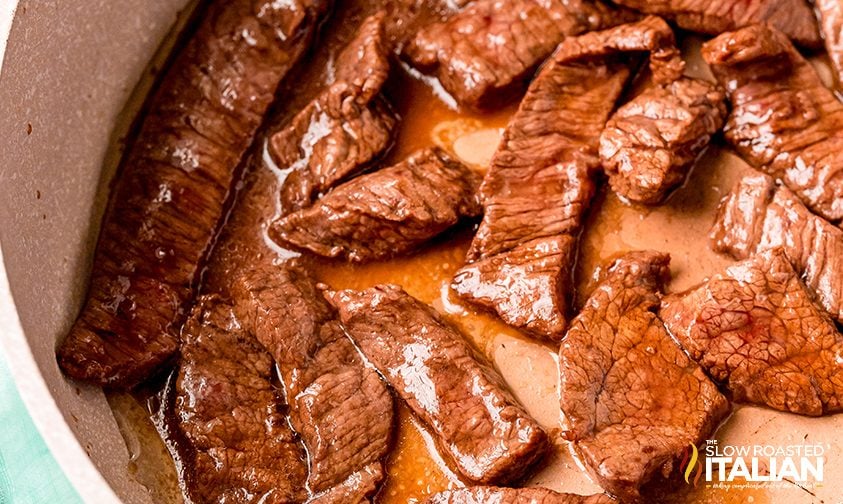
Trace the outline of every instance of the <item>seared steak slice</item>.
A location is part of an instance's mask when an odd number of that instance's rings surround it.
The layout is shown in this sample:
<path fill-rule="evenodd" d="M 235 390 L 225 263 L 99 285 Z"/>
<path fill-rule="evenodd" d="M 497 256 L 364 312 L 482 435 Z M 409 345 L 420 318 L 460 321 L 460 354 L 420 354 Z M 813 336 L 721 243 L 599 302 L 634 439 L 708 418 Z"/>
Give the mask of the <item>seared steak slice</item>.
<path fill-rule="evenodd" d="M 835 77 L 837 88 L 840 89 L 843 84 L 843 1 L 839 0 L 815 0 L 814 5 L 820 16 L 820 26 L 827 51 Z"/>
<path fill-rule="evenodd" d="M 478 362 L 463 337 L 431 308 L 408 295 L 398 286 L 384 285 L 361 291 L 342 291 L 325 293 L 330 302 L 337 307 L 343 326 L 370 363 L 376 367 L 410 408 L 431 430 L 443 455 L 469 480 L 487 484 L 511 482 L 521 477 L 545 452 L 548 446 L 547 436 L 506 390 L 501 377 L 492 368 Z"/>
<path fill-rule="evenodd" d="M 385 475 L 382 462 L 389 448 L 393 423 L 393 407 L 391 395 L 376 371 L 364 366 L 356 349 L 344 333 L 333 309 L 316 289 L 315 283 L 308 271 L 296 262 L 289 262 L 282 265 L 256 268 L 241 278 L 233 293 L 244 326 L 253 331 L 259 342 L 274 356 L 288 399 L 292 426 L 300 435 L 307 449 L 310 466 L 308 488 L 315 494 L 322 494 L 320 502 L 361 502 L 374 495 Z"/>
<path fill-rule="evenodd" d="M 286 214 L 310 205 L 315 198 L 345 179 L 363 170 L 390 146 L 397 120 L 386 101 L 378 95 L 389 74 L 389 49 L 384 32 L 384 13 L 378 13 L 364 21 L 355 37 L 338 56 L 336 81 L 293 118 L 290 125 L 270 138 L 270 151 L 279 167 L 290 171 L 282 187 L 282 212 Z"/>
<path fill-rule="evenodd" d="M 283 403 L 272 383 L 273 365 L 271 357 L 241 326 L 231 307 L 214 297 L 202 296 L 182 331 L 182 361 L 175 387 L 174 416 L 177 428 L 183 438 L 179 446 L 184 467 L 180 474 L 189 497 L 195 502 L 268 503 L 302 503 L 307 497 L 305 482 L 307 471 L 305 454 L 290 428 L 282 409 Z"/>
<path fill-rule="evenodd" d="M 732 105 L 732 111 L 725 130 L 725 137 L 750 164 L 783 181 L 814 212 L 832 221 L 839 221 L 843 216 L 843 106 L 829 89 L 825 87 L 812 65 L 805 60 L 781 32 L 763 25 L 755 25 L 732 33 L 727 33 L 703 45 L 703 55 L 720 83 L 728 89 Z"/>
<path fill-rule="evenodd" d="M 559 493 L 541 487 L 520 488 L 483 487 L 479 486 L 441 492 L 432 496 L 426 500 L 424 504 L 614 504 L 615 500 L 604 494 L 585 496 L 567 493 Z"/>
<path fill-rule="evenodd" d="M 819 48 L 822 43 L 814 14 L 809 3 L 803 0 L 623 0 L 615 0 L 616 3 L 645 13 L 659 15 L 675 21 L 678 26 L 687 30 L 715 35 L 758 23 L 766 23 L 773 26 L 801 45 L 811 48 Z"/>
<path fill-rule="evenodd" d="M 448 20 L 425 27 L 405 48 L 404 53 L 412 63 L 423 70 L 435 73 L 444 87 L 460 104 L 472 107 L 491 106 L 508 92 L 520 86 L 540 63 L 545 60 L 565 37 L 631 20 L 632 16 L 608 7 L 599 1 L 581 0 L 543 2 L 536 0 L 477 0 Z"/>
<path fill-rule="evenodd" d="M 779 186 L 768 176 L 759 175 L 744 177 L 721 202 L 716 221 L 711 232 L 712 248 L 716 251 L 725 252 L 737 259 L 745 259 L 756 253 L 781 246 L 809 289 L 814 292 L 817 300 L 834 319 L 843 320 L 843 231 L 810 212 L 788 188 Z"/>
<path fill-rule="evenodd" d="M 721 129 L 727 115 L 724 91 L 702 80 L 684 77 L 668 85 L 651 87 L 619 109 L 610 119 L 600 138 L 600 154 L 602 163 L 614 192 L 626 200 L 646 204 L 659 204 L 669 191 L 682 183 L 688 170 L 708 144 L 712 136 Z"/>
<path fill-rule="evenodd" d="M 507 323 L 538 338 L 561 339 L 566 325 L 567 297 L 571 290 L 571 274 L 576 255 L 576 244 L 583 220 L 595 188 L 593 174 L 599 166 L 597 147 L 599 136 L 630 74 L 629 52 L 652 51 L 651 66 L 659 82 L 671 82 L 681 75 L 683 67 L 669 26 L 658 18 L 650 17 L 640 22 L 565 40 L 531 85 L 517 112 L 509 123 L 481 188 L 485 210 L 484 217 L 468 253 L 468 264 L 455 275 L 451 287 L 464 299 L 493 310 Z"/>
<path fill-rule="evenodd" d="M 843 367 L 839 364 L 843 350 L 843 337 L 825 312 L 815 305 L 781 248 L 766 251 L 727 269 L 724 274 L 716 275 L 701 286 L 685 294 L 667 297 L 662 305 L 661 316 L 672 333 L 686 349 L 715 379 L 726 382 L 735 400 L 767 405 L 773 409 L 814 416 L 843 410 Z"/>
<path fill-rule="evenodd" d="M 689 359 L 675 343 L 656 314 L 662 282 L 669 277 L 669 256 L 654 252 L 634 252 L 620 258 L 613 263 L 579 315 L 574 319 L 560 350 L 561 385 L 560 390 L 564 435 L 571 441 L 586 467 L 602 487 L 623 500 L 636 501 L 642 485 L 659 473 L 666 477 L 689 443 L 697 445 L 710 436 L 720 421 L 728 413 L 729 404 L 696 363 Z"/>
<path fill-rule="evenodd" d="M 276 220 L 270 226 L 270 237 L 278 243 L 291 245 L 327 257 L 345 257 L 354 262 L 359 262 L 383 258 L 410 251 L 456 224 L 461 218 L 478 216 L 481 211 L 476 194 L 481 181 L 480 176 L 436 147 L 418 151 L 397 165 L 358 177 L 338 187 L 309 207 Z"/>
<path fill-rule="evenodd" d="M 215 234 L 238 167 L 273 98 L 278 84 L 309 45 L 310 35 L 328 7 L 325 0 L 294 0 L 286 2 L 267 0 L 231 0 L 212 3 L 190 42 L 180 51 L 148 104 L 138 137 L 127 154 L 103 222 L 86 306 L 58 351 L 58 362 L 67 375 L 101 385 L 132 386 L 143 380 L 174 355 L 179 345 L 177 334 L 185 304 L 191 301 L 200 267 Z"/>

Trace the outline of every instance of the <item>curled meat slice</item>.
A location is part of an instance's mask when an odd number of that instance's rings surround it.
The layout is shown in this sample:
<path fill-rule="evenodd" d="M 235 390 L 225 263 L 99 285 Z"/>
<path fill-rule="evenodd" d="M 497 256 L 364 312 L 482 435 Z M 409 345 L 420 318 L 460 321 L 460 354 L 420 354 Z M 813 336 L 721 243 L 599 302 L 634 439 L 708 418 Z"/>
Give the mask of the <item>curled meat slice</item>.
<path fill-rule="evenodd" d="M 650 51 L 650 65 L 658 82 L 671 82 L 680 77 L 684 68 L 670 27 L 659 18 L 649 17 L 640 22 L 566 39 L 532 83 L 518 110 L 508 125 L 482 186 L 484 217 L 468 253 L 468 264 L 455 275 L 451 286 L 462 298 L 494 311 L 507 323 L 536 337 L 557 340 L 562 338 L 566 324 L 567 298 L 571 289 L 571 278 L 582 222 L 595 190 L 594 173 L 599 165 L 597 149 L 599 136 L 631 73 L 630 54 Z"/>
<path fill-rule="evenodd" d="M 624 501 L 638 501 L 641 486 L 659 473 L 666 478 L 689 443 L 697 445 L 710 436 L 729 410 L 728 403 L 698 365 L 687 357 L 672 339 L 656 314 L 662 282 L 669 277 L 669 256 L 654 252 L 633 252 L 615 261 L 572 323 L 560 350 L 560 393 L 563 416 L 563 434 L 570 440 L 589 471 L 601 486 Z"/>
<path fill-rule="evenodd" d="M 725 128 L 725 137 L 749 163 L 783 182 L 815 213 L 832 221 L 843 220 L 843 106 L 830 89 L 825 87 L 812 65 L 805 60 L 782 33 L 766 25 L 754 25 L 735 32 L 726 33 L 706 43 L 703 48 L 703 57 L 709 64 L 717 80 L 727 89 L 733 107 Z"/>
<path fill-rule="evenodd" d="M 689 168 L 709 143 L 712 136 L 722 128 L 727 112 L 724 92 L 717 87 L 701 80 L 684 77 L 668 85 L 651 87 L 620 108 L 610 119 L 600 138 L 600 156 L 613 190 L 624 199 L 642 204 L 659 204 L 670 190 L 682 183 Z"/>
<path fill-rule="evenodd" d="M 735 400 L 761 404 L 783 411 L 815 416 L 843 410 L 843 338 L 828 315 L 814 304 L 809 293 L 798 277 L 782 249 L 771 249 L 733 266 L 690 292 L 665 298 L 660 314 L 671 332 L 687 350 L 715 379 L 726 382 Z"/>
<path fill-rule="evenodd" d="M 172 358 L 178 349 L 178 326 L 183 320 L 183 311 L 192 299 L 202 263 L 216 233 L 240 163 L 281 81 L 309 45 L 310 36 L 330 3 L 323 0 L 232 0 L 213 2 L 199 24 L 197 32 L 175 58 L 156 93 L 149 100 L 138 136 L 126 155 L 103 222 L 86 305 L 58 350 L 58 362 L 68 376 L 107 386 L 134 386 Z"/>
<path fill-rule="evenodd" d="M 817 300 L 834 319 L 843 322 L 843 251 L 843 231 L 822 218 L 812 214 L 788 188 L 778 185 L 767 175 L 745 176 L 721 202 L 716 220 L 711 232 L 711 242 L 713 250 L 727 253 L 737 259 L 746 259 L 753 254 L 778 247 L 782 248 L 808 288 L 813 292 Z"/>
<path fill-rule="evenodd" d="M 584 496 L 568 493 L 560 493 L 540 487 L 516 488 L 486 487 L 469 487 L 462 489 L 445 491 L 434 495 L 426 500 L 424 504 L 612 504 L 617 501 L 604 494 Z"/>
<path fill-rule="evenodd" d="M 397 121 L 387 102 L 379 93 L 389 74 L 389 48 L 384 31 L 384 13 L 378 13 L 365 20 L 354 38 L 339 55 L 335 64 L 337 70 L 336 81 L 299 112 L 287 127 L 270 138 L 270 151 L 279 167 L 289 171 L 281 189 L 282 213 L 289 213 L 308 206 L 318 196 L 342 181 L 362 171 L 379 157 L 390 146 Z"/>
<path fill-rule="evenodd" d="M 490 367 L 479 362 L 461 335 L 431 308 L 408 295 L 399 286 L 381 285 L 362 291 L 327 292 L 326 297 L 338 310 L 343 326 L 370 363 L 375 366 L 415 414 L 430 428 L 439 448 L 460 473 L 472 481 L 487 484 L 512 482 L 521 477 L 548 449 L 548 439 L 544 432 L 507 391 L 499 374 Z"/>
<path fill-rule="evenodd" d="M 346 257 L 355 263 L 392 256 L 410 251 L 458 223 L 461 218 L 477 216 L 481 210 L 477 197 L 477 191 L 481 180 L 479 175 L 438 148 L 420 150 L 397 165 L 358 177 L 338 187 L 309 207 L 276 220 L 271 224 L 270 235 L 276 242 L 307 250 L 325 257 Z"/>
<path fill-rule="evenodd" d="M 800 45 L 812 48 L 819 48 L 823 44 L 818 29 L 816 19 L 808 2 L 804 0 L 614 0 L 619 4 L 645 13 L 658 15 L 675 21 L 678 26 L 687 30 L 716 35 L 757 23 L 764 23 L 774 26 Z"/>
<path fill-rule="evenodd" d="M 265 503 L 270 504 L 302 502 L 308 498 L 305 484 L 307 465 L 304 452 L 289 426 L 283 410 L 283 402 L 273 384 L 273 359 L 242 327 L 232 308 L 214 296 L 200 298 L 183 329 L 182 362 L 175 385 L 173 408 L 178 449 L 183 467 L 180 472 L 188 496 L 195 502 Z"/>

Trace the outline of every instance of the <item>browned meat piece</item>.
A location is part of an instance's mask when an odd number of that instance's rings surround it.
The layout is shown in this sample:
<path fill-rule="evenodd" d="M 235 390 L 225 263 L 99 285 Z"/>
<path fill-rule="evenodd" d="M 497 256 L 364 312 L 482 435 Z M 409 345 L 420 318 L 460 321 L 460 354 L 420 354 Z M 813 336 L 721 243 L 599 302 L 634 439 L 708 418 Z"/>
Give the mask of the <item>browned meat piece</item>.
<path fill-rule="evenodd" d="M 470 480 L 487 484 L 511 482 L 521 477 L 545 452 L 548 446 L 547 436 L 506 390 L 501 377 L 491 368 L 478 362 L 463 337 L 432 309 L 405 293 L 399 286 L 375 286 L 365 291 L 343 291 L 326 293 L 328 300 L 338 308 L 340 318 L 347 332 L 371 364 L 376 367 L 410 408 L 431 430 L 441 451 L 457 470 Z"/>
<path fill-rule="evenodd" d="M 289 126 L 272 136 L 270 140 L 271 153 L 281 169 L 290 171 L 282 187 L 282 212 L 286 214 L 310 205 L 315 198 L 345 179 L 361 171 L 380 156 L 390 146 L 397 121 L 389 106 L 379 93 L 389 74 L 389 49 L 384 32 L 384 13 L 379 13 L 365 20 L 357 35 L 338 56 L 336 81 L 295 116 Z"/>
<path fill-rule="evenodd" d="M 703 55 L 720 83 L 727 88 L 732 104 L 732 111 L 725 130 L 726 138 L 750 164 L 781 180 L 814 212 L 832 221 L 843 219 L 843 106 L 829 89 L 825 87 L 811 64 L 804 59 L 782 33 L 763 25 L 756 25 L 731 33 L 727 33 L 703 45 Z"/>
<path fill-rule="evenodd" d="M 216 232 L 238 166 L 274 96 L 278 84 L 309 45 L 310 35 L 327 8 L 326 0 L 296 0 L 285 2 L 266 0 L 233 0 L 213 2 L 194 36 L 180 52 L 148 104 L 140 132 L 127 155 L 102 226 L 87 303 L 57 354 L 62 369 L 71 377 L 109 386 L 131 386 L 148 377 L 158 366 L 169 360 L 178 349 L 177 327 L 185 304 L 191 300 L 201 263 Z"/>
<path fill-rule="evenodd" d="M 641 22 L 567 39 L 534 80 L 519 108 L 507 127 L 482 186 L 485 214 L 467 257 L 469 264 L 456 274 L 451 287 L 464 299 L 493 310 L 507 323 L 539 338 L 561 339 L 566 325 L 567 297 L 571 290 L 571 274 L 576 255 L 578 235 L 595 187 L 592 175 L 599 166 L 597 147 L 599 136 L 630 74 L 629 52 L 652 51 L 651 65 L 658 83 L 671 82 L 682 74 L 683 64 L 675 47 L 673 33 L 664 21 L 650 16 Z"/>
<path fill-rule="evenodd" d="M 613 190 L 624 199 L 642 204 L 659 204 L 669 191 L 681 184 L 690 167 L 709 143 L 712 136 L 721 129 L 728 113 L 725 103 L 725 95 L 722 90 L 704 81 L 685 77 L 668 85 L 651 87 L 622 107 L 611 117 L 600 138 L 600 156 Z"/>
<path fill-rule="evenodd" d="M 340 186 L 318 201 L 312 206 L 276 220 L 270 226 L 270 237 L 280 244 L 287 244 L 327 257 L 345 257 L 354 262 L 359 262 L 383 258 L 407 252 L 455 225 L 461 218 L 478 216 L 481 210 L 476 193 L 481 181 L 479 175 L 438 148 L 432 148 L 417 152 L 397 165 L 358 177 Z"/>
<path fill-rule="evenodd" d="M 729 404 L 696 363 L 689 359 L 674 342 L 655 313 L 659 306 L 661 285 L 669 276 L 669 256 L 655 252 L 633 252 L 615 261 L 573 322 L 560 349 L 561 384 L 560 389 L 564 435 L 574 443 L 574 447 L 589 471 L 601 486 L 624 501 L 638 501 L 641 486 L 659 473 L 666 479 L 689 442 L 697 445 L 710 436 L 729 410 Z"/>
<path fill-rule="evenodd" d="M 631 20 L 631 15 L 608 7 L 599 1 L 579 0 L 544 2 L 533 0 L 478 0 L 446 21 L 426 27 L 405 47 L 404 53 L 412 63 L 425 71 L 434 72 L 444 87 L 461 104 L 473 107 L 489 107 L 509 92 L 517 90 L 539 64 L 546 59 L 565 37 Z"/>
<path fill-rule="evenodd" d="M 835 76 L 837 87 L 839 90 L 843 85 L 843 0 L 815 0 L 814 5 L 820 16 L 820 25 L 825 45 Z"/>
<path fill-rule="evenodd" d="M 617 501 L 606 495 L 601 494 L 586 496 L 567 493 L 558 493 L 541 487 L 524 488 L 476 487 L 469 487 L 462 489 L 445 491 L 434 495 L 425 501 L 425 504 L 612 504 Z"/>
<path fill-rule="evenodd" d="M 777 186 L 771 178 L 764 175 L 756 175 L 743 178 L 721 203 L 716 221 L 711 233 L 712 247 L 716 251 L 728 253 L 737 259 L 745 259 L 753 254 L 781 246 L 793 265 L 801 275 L 804 282 L 815 295 L 818 301 L 833 318 L 843 322 L 843 277 L 840 273 L 843 269 L 843 231 L 810 212 L 787 187 Z"/>
<path fill-rule="evenodd" d="M 777 28 L 799 44 L 811 48 L 819 48 L 822 44 L 815 17 L 809 4 L 804 0 L 613 0 L 618 4 L 650 14 L 658 15 L 674 20 L 678 26 L 687 30 L 716 35 L 757 23 L 767 23 Z"/>
<path fill-rule="evenodd" d="M 356 349 L 343 332 L 334 310 L 317 290 L 309 272 L 296 262 L 281 265 L 258 268 L 241 278 L 233 293 L 244 326 L 254 332 L 258 340 L 275 358 L 289 403 L 291 424 L 301 437 L 307 449 L 310 466 L 308 488 L 315 494 L 325 493 L 318 501 L 343 503 L 368 501 L 376 492 L 385 475 L 381 461 L 388 453 L 393 423 L 393 404 L 389 391 L 377 372 L 363 365 Z"/>
<path fill-rule="evenodd" d="M 273 363 L 270 355 L 240 328 L 240 323 L 230 307 L 214 297 L 201 297 L 183 330 L 182 363 L 175 386 L 174 416 L 181 441 L 178 445 L 184 467 L 180 472 L 189 496 L 194 502 L 269 503 L 287 503 L 302 502 L 308 497 L 305 485 L 307 466 L 305 454 L 290 428 L 282 409 L 283 403 L 272 383 Z"/>
<path fill-rule="evenodd" d="M 843 337 L 825 312 L 815 305 L 781 248 L 763 252 L 716 275 L 701 286 L 687 293 L 667 297 L 662 305 L 661 316 L 672 333 L 686 349 L 715 379 L 726 382 L 735 400 L 767 405 L 775 409 L 814 416 L 843 410 L 843 367 L 840 362 L 843 351 Z"/>

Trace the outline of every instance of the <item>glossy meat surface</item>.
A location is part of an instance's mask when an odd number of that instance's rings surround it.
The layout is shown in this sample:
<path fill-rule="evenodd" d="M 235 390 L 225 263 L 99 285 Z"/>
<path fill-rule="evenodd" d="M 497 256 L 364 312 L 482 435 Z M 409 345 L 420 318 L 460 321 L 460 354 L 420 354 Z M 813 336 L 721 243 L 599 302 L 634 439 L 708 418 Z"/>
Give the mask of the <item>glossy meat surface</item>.
<path fill-rule="evenodd" d="M 660 473 L 667 478 L 689 442 L 697 445 L 709 438 L 716 427 L 729 411 L 728 403 L 698 365 L 687 357 L 671 338 L 656 312 L 659 306 L 662 284 L 669 276 L 669 256 L 654 252 L 633 252 L 619 258 L 612 264 L 578 316 L 573 321 L 560 350 L 560 393 L 563 416 L 563 435 L 574 443 L 574 447 L 588 470 L 602 487 L 623 500 L 633 502 L 639 499 L 641 486 Z"/>
<path fill-rule="evenodd" d="M 788 258 L 823 308 L 836 320 L 843 321 L 843 231 L 809 211 L 793 193 L 785 187 L 776 185 L 772 178 L 764 175 L 745 176 L 722 201 L 711 234 L 711 244 L 714 251 L 725 252 L 737 259 L 745 259 L 755 254 L 781 246 Z"/>
<path fill-rule="evenodd" d="M 289 170 L 282 188 L 282 211 L 286 214 L 310 205 L 314 199 L 344 180 L 360 172 L 380 157 L 391 144 L 397 120 L 388 103 L 379 93 L 389 74 L 389 45 L 384 32 L 384 13 L 380 12 L 364 21 L 355 37 L 337 57 L 335 81 L 297 114 L 288 126 L 270 138 L 270 147 L 274 160 L 281 170 Z"/>
<path fill-rule="evenodd" d="M 834 73 L 836 84 L 839 91 L 843 85 L 843 1 L 839 0 L 815 0 L 814 4 L 816 9 L 819 14 L 820 26 L 825 46 Z"/>
<path fill-rule="evenodd" d="M 567 299 L 572 289 L 571 278 L 581 226 L 595 189 L 594 173 L 599 166 L 598 140 L 608 118 L 630 75 L 630 53 L 651 51 L 650 63 L 658 82 L 671 82 L 681 75 L 683 68 L 670 27 L 660 19 L 651 17 L 640 22 L 566 39 L 533 82 L 519 108 L 509 123 L 481 188 L 485 215 L 466 258 L 469 264 L 455 274 L 452 287 L 462 298 L 494 311 L 507 323 L 536 337 L 557 340 L 562 338 L 566 324 Z"/>
<path fill-rule="evenodd" d="M 804 0 L 615 0 L 618 4 L 650 14 L 658 15 L 675 21 L 678 26 L 687 30 L 716 35 L 758 23 L 769 23 L 799 44 L 811 48 L 818 48 L 822 43 L 814 14 L 809 3 Z"/>
<path fill-rule="evenodd" d="M 269 354 L 243 329 L 231 306 L 212 296 L 200 298 L 183 331 L 182 363 L 175 386 L 174 415 L 176 427 L 184 439 L 180 446 L 184 484 L 191 499 L 198 503 L 259 503 L 274 504 L 303 502 L 307 497 L 305 482 L 307 475 L 307 464 L 304 451 L 288 425 L 283 409 L 283 402 L 273 384 L 273 361 Z"/>
<path fill-rule="evenodd" d="M 453 226 L 463 218 L 477 216 L 481 210 L 476 196 L 481 180 L 479 175 L 438 148 L 429 148 L 417 152 L 397 165 L 358 177 L 338 187 L 316 202 L 313 206 L 288 215 L 271 223 L 270 237 L 278 243 L 309 251 L 325 257 L 344 257 L 354 262 L 359 262 L 385 258 L 408 252 Z"/>
<path fill-rule="evenodd" d="M 150 100 L 138 135 L 125 158 L 102 226 L 86 306 L 58 351 L 58 361 L 67 376 L 106 386 L 133 386 L 173 357 L 179 346 L 177 334 L 185 304 L 191 301 L 200 267 L 215 234 L 238 167 L 281 81 L 309 44 L 310 35 L 328 6 L 324 0 L 298 0 L 280 3 L 267 0 L 235 0 L 211 4 L 196 33 L 178 55 Z"/>
<path fill-rule="evenodd" d="M 726 383 L 735 400 L 766 405 L 775 409 L 813 416 L 840 411 L 843 407 L 843 366 L 839 363 L 843 350 L 843 338 L 828 315 L 812 301 L 811 295 L 799 279 L 782 249 L 771 249 L 731 267 L 722 274 L 716 275 L 700 287 L 685 294 L 667 297 L 661 311 L 661 316 L 672 333 L 692 356 L 716 379 Z"/>
<path fill-rule="evenodd" d="M 781 180 L 815 213 L 832 221 L 843 220 L 843 110 L 843 106 L 830 89 L 825 87 L 813 66 L 805 60 L 781 32 L 763 25 L 756 25 L 731 33 L 726 33 L 703 45 L 703 56 L 718 80 L 728 91 L 732 108 L 725 130 L 725 137 L 748 163 Z"/>
<path fill-rule="evenodd" d="M 567 493 L 560 493 L 539 487 L 517 488 L 485 487 L 469 487 L 464 489 L 452 490 L 438 493 L 426 500 L 424 504 L 613 504 L 615 500 L 604 494 L 585 496 Z"/>
<path fill-rule="evenodd" d="M 691 166 L 709 143 L 712 136 L 721 129 L 727 115 L 724 91 L 705 81 L 684 77 L 674 82 L 661 86 L 652 86 L 617 110 L 609 120 L 600 138 L 600 157 L 613 191 L 626 200 L 644 204 L 659 204 L 670 191 L 681 184 Z"/>
<path fill-rule="evenodd" d="M 463 337 L 431 308 L 408 295 L 399 286 L 381 285 L 362 291 L 345 290 L 325 293 L 329 300 L 338 310 L 343 326 L 370 363 L 375 366 L 415 414 L 429 427 L 438 446 L 447 460 L 469 480 L 486 484 L 505 483 L 518 480 L 545 452 L 548 446 L 548 437 L 507 391 L 500 376 L 490 367 L 478 361 Z"/>

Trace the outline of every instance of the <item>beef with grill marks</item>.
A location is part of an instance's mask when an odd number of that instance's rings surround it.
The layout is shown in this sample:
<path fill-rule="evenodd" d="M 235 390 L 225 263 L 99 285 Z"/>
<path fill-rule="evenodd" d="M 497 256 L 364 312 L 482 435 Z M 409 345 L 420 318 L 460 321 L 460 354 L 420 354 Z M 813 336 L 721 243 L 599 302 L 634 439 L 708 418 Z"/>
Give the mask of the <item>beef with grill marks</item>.
<path fill-rule="evenodd" d="M 544 432 L 507 391 L 499 374 L 490 367 L 478 361 L 463 337 L 431 308 L 410 296 L 397 286 L 381 285 L 362 291 L 326 292 L 326 297 L 338 310 L 343 326 L 370 363 L 375 366 L 415 414 L 430 428 L 438 446 L 448 461 L 469 480 L 485 484 L 507 483 L 519 479 L 548 449 L 548 439 Z"/>
<path fill-rule="evenodd" d="M 684 77 L 667 85 L 651 87 L 620 108 L 610 119 L 600 138 L 600 157 L 613 191 L 626 200 L 649 205 L 661 203 L 670 190 L 682 183 L 689 169 L 709 143 L 712 136 L 721 129 L 727 115 L 724 91 L 703 80 Z"/>
<path fill-rule="evenodd" d="M 659 15 L 675 21 L 678 26 L 687 30 L 715 35 L 758 23 L 767 23 L 779 29 L 798 44 L 811 48 L 819 48 L 822 44 L 815 17 L 810 4 L 804 0 L 614 0 L 618 4 L 650 14 Z"/>
<path fill-rule="evenodd" d="M 282 408 L 284 403 L 272 383 L 273 369 L 272 357 L 242 327 L 231 306 L 214 296 L 202 296 L 198 301 L 182 332 L 182 362 L 175 385 L 173 409 L 182 469 L 180 473 L 187 494 L 194 502 L 261 503 L 273 504 L 302 502 L 308 498 L 305 484 L 307 469 L 305 453 L 289 426 Z"/>
<path fill-rule="evenodd" d="M 315 198 L 340 182 L 360 172 L 376 160 L 391 144 L 397 120 L 380 91 L 389 74 L 389 46 L 384 31 L 384 13 L 380 12 L 364 21 L 356 36 L 338 56 L 335 64 L 337 71 L 335 82 L 308 104 L 294 117 L 289 125 L 270 138 L 270 151 L 275 161 L 281 169 L 290 170 L 284 182 L 281 193 L 283 213 L 289 213 L 310 205 Z"/>
<path fill-rule="evenodd" d="M 832 221 L 843 220 L 843 106 L 829 89 L 825 87 L 812 65 L 805 60 L 782 33 L 768 26 L 754 25 L 735 32 L 724 34 L 703 45 L 703 56 L 722 85 L 727 88 L 733 108 L 725 129 L 725 137 L 750 164 L 781 180 L 814 212 Z"/>
<path fill-rule="evenodd" d="M 843 367 L 839 364 L 843 351 L 843 337 L 825 312 L 816 305 L 782 250 L 777 248 L 763 252 L 716 275 L 699 287 L 686 293 L 667 297 L 662 305 L 661 316 L 672 333 L 686 349 L 715 379 L 726 382 L 735 400 L 765 405 L 778 410 L 814 416 L 843 410 Z"/>
<path fill-rule="evenodd" d="M 258 128 L 280 82 L 308 47 L 311 34 L 330 3 L 324 0 L 296 0 L 285 2 L 266 0 L 215 1 L 204 15 L 194 36 L 178 54 L 146 108 L 139 133 L 126 156 L 101 228 L 87 301 L 79 317 L 58 350 L 58 363 L 68 376 L 107 386 L 132 386 L 145 379 L 177 352 L 179 344 L 177 333 L 185 305 L 191 301 L 200 267 L 216 232 L 239 165 Z"/>
<path fill-rule="evenodd" d="M 309 207 L 276 220 L 271 224 L 270 235 L 277 243 L 288 245 L 327 257 L 344 257 L 356 263 L 393 256 L 410 251 L 458 223 L 463 217 L 475 217 L 482 211 L 476 194 L 481 181 L 479 175 L 438 148 L 429 148 L 417 152 L 397 165 L 355 178 L 338 187 Z"/>
<path fill-rule="evenodd" d="M 581 0 L 542 2 L 535 0 L 477 0 L 445 21 L 428 26 L 415 36 L 404 49 L 405 56 L 416 66 L 425 71 L 436 73 L 444 88 L 461 104 L 472 107 L 489 107 L 520 88 L 536 67 L 551 54 L 555 47 L 566 37 L 632 20 L 630 13 L 611 8 L 599 1 Z"/>
<path fill-rule="evenodd" d="M 669 477 L 675 463 L 689 443 L 697 445 L 710 436 L 729 410 L 729 404 L 697 364 L 678 347 L 657 315 L 663 282 L 669 277 L 669 256 L 655 252 L 632 252 L 616 260 L 587 301 L 582 311 L 573 321 L 560 350 L 561 385 L 560 393 L 563 416 L 563 435 L 570 440 L 588 470 L 602 487 L 625 502 L 639 500 L 641 486 L 659 474 L 665 478 Z"/>
<path fill-rule="evenodd" d="M 599 165 L 597 149 L 599 136 L 630 75 L 636 53 L 650 51 L 650 64 L 657 84 L 671 82 L 681 76 L 684 66 L 679 56 L 670 27 L 659 18 L 649 17 L 640 22 L 565 40 L 531 85 L 524 100 L 508 125 L 481 187 L 485 214 L 467 256 L 468 265 L 459 270 L 453 279 L 452 287 L 462 298 L 495 311 L 505 322 L 536 337 L 557 340 L 563 336 L 566 323 L 567 298 L 572 288 L 571 277 L 581 225 L 595 189 L 593 176 Z"/>
<path fill-rule="evenodd" d="M 560 493 L 540 487 L 518 488 L 484 487 L 470 487 L 462 489 L 443 491 L 426 499 L 425 504 L 612 504 L 617 501 L 604 494 L 584 496 L 568 493 Z"/>
<path fill-rule="evenodd" d="M 727 253 L 737 259 L 745 259 L 756 253 L 781 246 L 791 262 L 817 300 L 834 319 L 843 322 L 843 231 L 810 212 L 790 190 L 776 184 L 772 178 L 759 174 L 743 178 L 721 202 L 715 223 L 711 232 L 711 245 L 715 251 Z"/>

